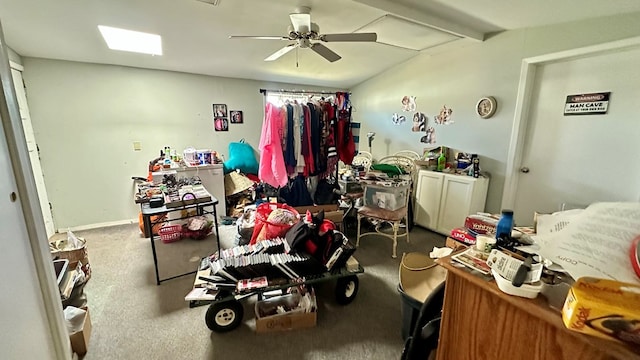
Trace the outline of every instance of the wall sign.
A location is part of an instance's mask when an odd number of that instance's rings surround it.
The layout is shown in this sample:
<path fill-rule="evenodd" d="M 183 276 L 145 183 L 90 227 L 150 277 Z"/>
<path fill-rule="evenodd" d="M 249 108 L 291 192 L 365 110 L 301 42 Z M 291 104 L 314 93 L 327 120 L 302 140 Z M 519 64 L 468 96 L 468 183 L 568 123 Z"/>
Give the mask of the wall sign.
<path fill-rule="evenodd" d="M 610 92 L 602 92 L 600 93 L 594 93 L 571 95 L 567 96 L 565 105 L 564 114 L 565 116 L 570 115 L 583 115 L 602 114 L 606 114 L 608 109 L 608 104 L 610 96 Z"/>

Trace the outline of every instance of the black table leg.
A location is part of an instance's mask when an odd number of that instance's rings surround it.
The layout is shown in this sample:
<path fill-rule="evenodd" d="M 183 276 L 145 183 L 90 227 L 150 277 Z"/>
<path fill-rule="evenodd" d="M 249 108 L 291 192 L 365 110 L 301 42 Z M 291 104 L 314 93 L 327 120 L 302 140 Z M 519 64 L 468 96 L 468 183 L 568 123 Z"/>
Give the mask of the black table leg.
<path fill-rule="evenodd" d="M 217 218 L 217 214 L 216 205 L 213 205 L 214 224 L 215 228 L 217 244 L 217 251 L 220 252 L 221 250 L 220 242 L 218 225 Z"/>
<path fill-rule="evenodd" d="M 154 262 L 155 273 L 156 281 L 157 285 L 160 285 L 161 281 L 160 282 L 158 267 L 158 263 L 155 245 L 154 240 L 153 229 L 152 227 L 151 216 L 147 215 L 143 215 L 143 218 L 144 228 L 148 230 L 149 236 L 149 237 L 151 244 Z"/>

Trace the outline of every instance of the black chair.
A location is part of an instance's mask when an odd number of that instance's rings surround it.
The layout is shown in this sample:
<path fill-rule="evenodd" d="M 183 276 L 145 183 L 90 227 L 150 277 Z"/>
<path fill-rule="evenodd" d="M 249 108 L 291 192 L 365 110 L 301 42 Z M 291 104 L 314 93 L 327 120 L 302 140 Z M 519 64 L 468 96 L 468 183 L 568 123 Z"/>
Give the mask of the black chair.
<path fill-rule="evenodd" d="M 437 348 L 438 344 L 442 307 L 443 307 L 445 282 L 441 282 L 427 298 L 423 304 L 411 334 L 406 340 L 402 354 L 401 360 L 423 360 L 428 358 L 431 352 Z"/>

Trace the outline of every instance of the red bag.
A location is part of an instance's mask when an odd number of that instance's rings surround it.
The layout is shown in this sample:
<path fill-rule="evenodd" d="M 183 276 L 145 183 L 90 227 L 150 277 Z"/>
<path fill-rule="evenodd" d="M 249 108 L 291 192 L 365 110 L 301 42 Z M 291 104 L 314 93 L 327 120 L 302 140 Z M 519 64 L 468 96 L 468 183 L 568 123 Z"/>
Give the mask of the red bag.
<path fill-rule="evenodd" d="M 262 240 L 271 239 L 278 237 L 284 237 L 289 229 L 299 221 L 299 213 L 292 207 L 286 204 L 274 203 L 262 203 L 256 208 L 255 225 L 250 244 L 252 245 Z M 270 220 L 269 217 L 275 209 L 281 209 L 290 213 L 290 217 L 294 220 L 285 223 L 273 221 L 273 219 Z"/>

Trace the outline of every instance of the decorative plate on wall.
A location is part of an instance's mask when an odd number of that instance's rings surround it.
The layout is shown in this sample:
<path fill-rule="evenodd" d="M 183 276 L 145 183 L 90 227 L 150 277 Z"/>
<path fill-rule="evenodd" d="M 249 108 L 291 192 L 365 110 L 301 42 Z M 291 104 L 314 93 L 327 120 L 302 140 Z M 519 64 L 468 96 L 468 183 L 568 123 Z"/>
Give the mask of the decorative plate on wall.
<path fill-rule="evenodd" d="M 479 100 L 476 106 L 476 113 L 482 118 L 488 118 L 492 117 L 495 113 L 497 109 L 497 102 L 494 97 L 488 96 L 490 97 L 484 97 Z"/>

